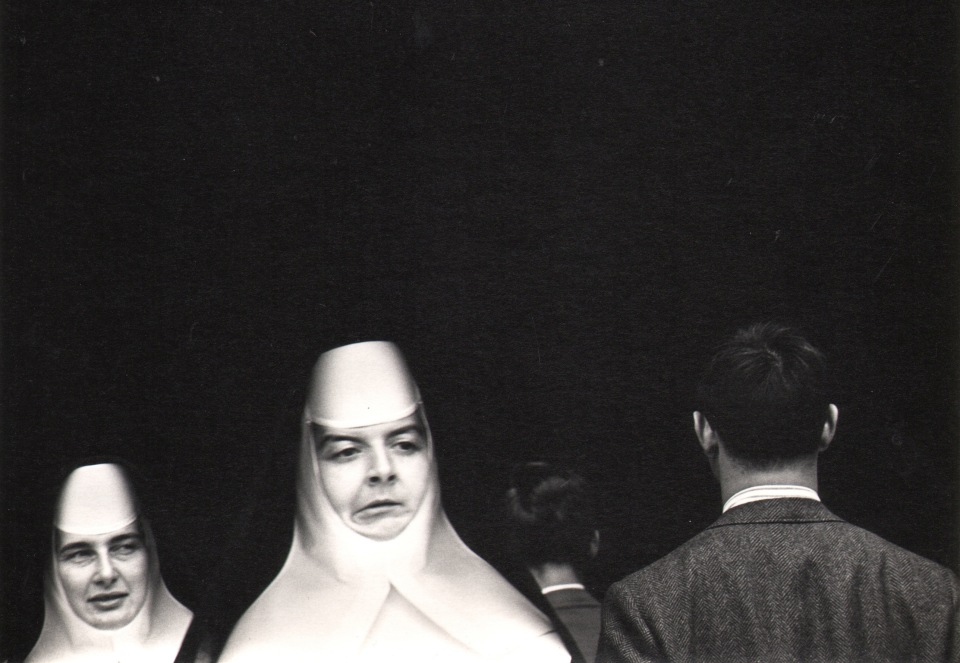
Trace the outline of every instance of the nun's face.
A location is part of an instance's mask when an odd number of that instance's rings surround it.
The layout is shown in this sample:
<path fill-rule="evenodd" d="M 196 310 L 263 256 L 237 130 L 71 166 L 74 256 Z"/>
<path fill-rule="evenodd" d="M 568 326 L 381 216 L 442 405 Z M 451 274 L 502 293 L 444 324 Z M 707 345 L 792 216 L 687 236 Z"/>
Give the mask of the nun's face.
<path fill-rule="evenodd" d="M 337 428 L 315 425 L 313 429 L 320 483 L 335 512 L 350 529 L 369 538 L 382 541 L 394 538 L 404 530 L 420 508 L 428 489 L 432 464 L 432 450 L 421 418 L 412 415 L 392 422 L 359 428 Z"/>
<path fill-rule="evenodd" d="M 148 579 L 148 556 L 142 536 L 136 522 L 122 529 L 102 535 L 80 535 L 58 532 L 55 566 L 68 601 L 75 614 L 89 625 L 99 629 L 110 630 L 120 628 L 130 623 L 143 607 L 147 595 Z"/>

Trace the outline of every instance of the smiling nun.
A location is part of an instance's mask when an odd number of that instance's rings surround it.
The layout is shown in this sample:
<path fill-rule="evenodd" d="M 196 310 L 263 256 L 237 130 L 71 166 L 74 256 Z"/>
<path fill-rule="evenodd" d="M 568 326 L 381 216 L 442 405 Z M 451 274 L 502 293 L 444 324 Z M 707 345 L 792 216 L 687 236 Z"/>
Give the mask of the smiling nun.
<path fill-rule="evenodd" d="M 160 575 L 155 543 L 146 524 L 139 516 L 133 491 L 124 471 L 116 463 L 80 466 L 70 474 L 62 486 L 55 515 L 52 558 L 44 582 L 45 617 L 39 639 L 26 659 L 26 663 L 107 663 L 169 663 L 195 660 L 193 654 L 181 649 L 193 618 L 192 613 L 171 595 Z M 192 644 L 196 638 L 185 639 Z"/>
<path fill-rule="evenodd" d="M 547 619 L 458 538 L 441 506 L 434 445 L 417 388 L 397 348 L 392 343 L 375 341 L 343 346 L 322 354 L 316 365 L 305 409 L 299 464 L 297 510 L 292 546 L 281 572 L 239 621 L 222 654 L 222 663 L 262 661 L 440 661 L 565 662 L 570 658 Z"/>

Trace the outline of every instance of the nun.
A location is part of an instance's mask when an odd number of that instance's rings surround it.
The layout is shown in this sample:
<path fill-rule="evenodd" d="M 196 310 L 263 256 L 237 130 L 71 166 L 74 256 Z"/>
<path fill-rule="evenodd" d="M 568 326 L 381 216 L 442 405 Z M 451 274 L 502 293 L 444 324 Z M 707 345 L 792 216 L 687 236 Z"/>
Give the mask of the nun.
<path fill-rule="evenodd" d="M 303 418 L 297 482 L 297 510 L 291 549 L 280 573 L 242 617 L 227 642 L 220 660 L 224 663 L 244 663 L 266 661 L 344 661 L 562 663 L 571 658 L 548 620 L 500 575 L 461 541 L 442 510 L 434 445 L 417 388 L 397 347 L 389 342 L 372 341 L 339 347 L 322 354 L 315 367 Z"/>
<path fill-rule="evenodd" d="M 120 466 L 110 463 L 81 466 L 72 472 L 62 486 L 55 510 L 51 557 L 44 579 L 44 620 L 39 639 L 25 660 L 29 663 L 181 663 L 207 660 L 204 654 L 197 655 L 201 638 L 197 628 L 191 629 L 194 614 L 172 596 L 160 575 L 156 547 L 148 525 L 138 512 L 135 496 L 127 476 Z"/>

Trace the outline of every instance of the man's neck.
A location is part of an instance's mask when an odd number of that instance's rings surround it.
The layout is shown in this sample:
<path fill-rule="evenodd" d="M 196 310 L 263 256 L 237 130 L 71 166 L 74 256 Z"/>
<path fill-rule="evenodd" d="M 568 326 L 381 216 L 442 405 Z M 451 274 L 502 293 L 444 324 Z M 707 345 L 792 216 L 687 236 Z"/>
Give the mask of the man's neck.
<path fill-rule="evenodd" d="M 730 497 L 744 489 L 762 485 L 793 485 L 818 490 L 817 459 L 815 455 L 768 468 L 750 467 L 722 453 L 718 463 L 718 476 L 721 487 L 722 502 L 726 502 Z"/>
<path fill-rule="evenodd" d="M 582 582 L 575 570 L 570 564 L 560 563 L 550 563 L 546 563 L 529 567 L 530 572 L 541 589 L 550 586 Z"/>

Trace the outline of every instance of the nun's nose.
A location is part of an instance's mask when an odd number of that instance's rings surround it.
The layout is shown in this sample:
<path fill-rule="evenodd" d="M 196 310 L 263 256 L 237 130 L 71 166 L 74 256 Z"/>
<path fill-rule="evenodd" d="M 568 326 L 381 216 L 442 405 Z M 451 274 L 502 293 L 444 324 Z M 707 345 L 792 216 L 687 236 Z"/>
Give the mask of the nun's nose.
<path fill-rule="evenodd" d="M 118 574 L 113 564 L 109 554 L 103 553 L 97 555 L 97 569 L 94 577 L 94 581 L 101 585 L 108 586 L 116 580 Z"/>
<path fill-rule="evenodd" d="M 390 483 L 396 479 L 396 475 L 393 460 L 388 451 L 384 448 L 379 448 L 374 451 L 373 458 L 368 476 L 368 480 L 370 484 Z"/>

